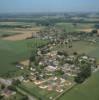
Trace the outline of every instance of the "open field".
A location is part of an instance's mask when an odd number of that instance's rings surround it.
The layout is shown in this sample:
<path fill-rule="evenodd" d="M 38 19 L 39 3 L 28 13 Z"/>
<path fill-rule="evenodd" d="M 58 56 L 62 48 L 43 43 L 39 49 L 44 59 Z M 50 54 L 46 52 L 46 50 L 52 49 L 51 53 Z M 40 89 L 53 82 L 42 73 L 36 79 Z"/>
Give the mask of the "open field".
<path fill-rule="evenodd" d="M 31 47 L 30 46 L 34 47 L 31 49 L 35 50 L 37 46 L 39 46 L 46 43 L 46 41 L 40 40 L 30 39 L 32 40 L 28 40 L 16 41 L 17 42 L 12 41 L 14 42 L 10 41 L 0 40 L 0 74 L 3 74 L 11 71 L 15 71 L 18 69 L 14 66 L 16 66 L 15 63 L 26 59 L 30 56 L 30 51 Z"/>
<path fill-rule="evenodd" d="M 23 96 L 22 94 L 18 93 L 16 93 L 16 94 L 10 97 L 9 96 L 9 100 L 22 100 Z"/>
<path fill-rule="evenodd" d="M 40 89 L 39 87 L 35 85 L 31 82 L 27 82 L 29 83 L 24 83 L 19 86 L 21 88 L 31 94 L 39 98 L 42 98 L 44 100 L 49 100 L 50 95 L 51 97 L 55 97 L 60 94 L 54 91 L 48 91 L 44 89 Z"/>
<path fill-rule="evenodd" d="M 78 29 L 78 31 L 86 32 L 90 32 L 94 29 L 90 28 L 88 29 Z"/>
<path fill-rule="evenodd" d="M 57 46 L 53 49 L 58 50 L 56 49 L 60 50 L 64 50 L 68 53 L 78 52 L 78 54 L 80 54 L 84 53 L 93 57 L 97 58 L 97 62 L 99 63 L 99 52 L 98 54 L 99 48 L 99 38 L 97 38 L 97 42 L 94 44 L 89 43 L 91 42 L 83 41 L 77 41 L 72 43 L 73 47 L 72 48 L 68 48 L 66 45 Z"/>
<path fill-rule="evenodd" d="M 85 23 L 75 23 L 77 24 L 69 23 L 57 23 L 56 26 L 60 28 L 65 29 L 66 32 L 91 32 L 94 28 L 94 24 L 87 23 L 83 24 Z M 98 31 L 99 33 L 99 30 Z"/>
<path fill-rule="evenodd" d="M 13 41 L 22 40 L 32 37 L 33 32 L 24 32 L 26 33 L 18 34 L 14 35 L 2 38 L 4 40 L 8 40 Z M 36 31 L 35 30 L 35 32 L 36 32 Z"/>
<path fill-rule="evenodd" d="M 4 30 L 0 31 L 0 32 L 1 35 L 8 34 L 12 36 L 2 37 L 3 41 L 4 40 L 16 41 L 17 40 L 23 40 L 32 36 L 33 32 L 35 35 L 35 33 L 40 31 L 40 30 L 44 28 L 41 27 L 33 27 L 35 28 L 25 29 L 20 29 L 8 30 L 4 31 L 6 30 L 2 31 Z"/>
<path fill-rule="evenodd" d="M 99 100 L 99 94 L 98 96 L 99 92 L 99 71 L 95 73 L 94 73 L 90 78 L 83 83 L 84 84 L 79 85 L 67 93 L 66 93 L 58 100 Z"/>
<path fill-rule="evenodd" d="M 23 22 L 19 22 L 13 21 L 15 22 L 11 21 L 13 22 L 0 22 L 0 25 L 30 25 L 35 26 L 35 23 L 29 23 Z"/>
<path fill-rule="evenodd" d="M 21 22 L 0 22 L 0 38 L 2 38 L 4 40 L 16 41 L 17 40 L 23 40 L 27 38 L 30 38 L 34 32 L 35 35 L 35 33 L 40 31 L 41 30 L 45 28 L 41 26 L 36 26 L 35 23 L 31 23 Z"/>
<path fill-rule="evenodd" d="M 93 32 L 91 31 L 95 29 L 94 28 L 91 28 L 87 29 L 77 29 L 77 31 L 86 32 Z M 99 30 L 97 30 L 98 32 L 99 34 Z"/>

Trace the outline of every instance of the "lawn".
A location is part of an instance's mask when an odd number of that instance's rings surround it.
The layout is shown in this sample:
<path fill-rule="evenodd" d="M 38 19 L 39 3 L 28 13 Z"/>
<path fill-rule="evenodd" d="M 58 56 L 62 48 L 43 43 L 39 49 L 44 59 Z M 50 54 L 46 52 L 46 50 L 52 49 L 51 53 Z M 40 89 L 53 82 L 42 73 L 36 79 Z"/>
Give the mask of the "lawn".
<path fill-rule="evenodd" d="M 77 86 L 73 89 L 67 93 L 66 93 L 58 100 L 99 100 L 99 70 L 98 72 L 94 73 L 91 77 L 82 84 Z"/>
<path fill-rule="evenodd" d="M 17 41 L 13 42 L 9 41 L 0 40 L 0 75 L 11 71 L 15 71 L 18 69 L 16 68 L 14 63 L 17 62 L 21 61 L 19 60 L 24 60 L 28 59 L 28 58 L 30 55 L 30 51 L 36 49 L 37 46 L 41 45 L 46 43 L 46 41 L 40 40 L 30 39 L 32 40 L 27 40 Z M 31 48 L 32 45 L 32 50 Z"/>

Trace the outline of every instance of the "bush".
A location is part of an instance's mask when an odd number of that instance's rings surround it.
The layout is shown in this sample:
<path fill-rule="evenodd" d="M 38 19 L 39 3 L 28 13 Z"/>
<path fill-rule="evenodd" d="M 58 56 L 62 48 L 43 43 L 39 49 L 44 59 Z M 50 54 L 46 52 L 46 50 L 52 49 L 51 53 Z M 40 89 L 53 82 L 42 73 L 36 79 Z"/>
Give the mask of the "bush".
<path fill-rule="evenodd" d="M 9 90 L 13 91 L 17 91 L 16 87 L 12 85 L 11 85 L 7 87 Z"/>
<path fill-rule="evenodd" d="M 24 95 L 23 96 L 21 100 L 28 100 L 29 99 L 28 96 Z"/>
<path fill-rule="evenodd" d="M 5 87 L 5 85 L 3 84 L 1 84 L 1 89 L 4 89 Z"/>

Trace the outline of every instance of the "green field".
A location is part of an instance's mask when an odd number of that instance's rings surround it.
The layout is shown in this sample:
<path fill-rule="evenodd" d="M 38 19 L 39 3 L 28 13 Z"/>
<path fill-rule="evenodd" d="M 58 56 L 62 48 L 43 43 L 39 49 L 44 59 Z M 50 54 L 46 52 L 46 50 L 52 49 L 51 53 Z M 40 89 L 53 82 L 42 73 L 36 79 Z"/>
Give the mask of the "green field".
<path fill-rule="evenodd" d="M 99 52 L 98 54 L 99 48 L 99 38 L 97 38 L 97 42 L 94 44 L 89 43 L 91 42 L 83 41 L 77 41 L 72 43 L 73 48 L 72 46 L 72 48 L 69 48 L 65 45 L 57 46 L 53 49 L 56 50 L 61 50 L 59 51 L 64 50 L 68 53 L 71 54 L 73 54 L 73 52 L 78 52 L 78 54 L 80 54 L 84 53 L 93 57 L 97 58 L 98 63 L 99 61 Z"/>
<path fill-rule="evenodd" d="M 0 74 L 2 74 L 6 73 L 10 71 L 15 71 L 18 69 L 16 68 L 14 63 L 19 62 L 19 61 L 28 59 L 28 58 L 30 55 L 31 45 L 33 50 L 38 46 L 46 43 L 46 41 L 40 40 L 30 39 L 32 40 L 27 40 L 17 41 L 13 42 L 9 41 L 0 40 Z"/>
<path fill-rule="evenodd" d="M 18 93 L 16 93 L 16 94 L 8 98 L 10 99 L 7 100 L 22 100 L 23 96 L 22 94 Z"/>
<path fill-rule="evenodd" d="M 79 85 L 67 93 L 66 93 L 58 100 L 99 100 L 99 72 L 94 73 L 88 80 L 86 80 L 83 84 Z"/>
<path fill-rule="evenodd" d="M 41 89 L 37 86 L 32 83 L 33 82 L 29 82 L 27 83 L 22 83 L 19 87 L 25 91 L 38 98 L 41 98 L 41 100 L 49 100 L 49 97 L 53 97 L 53 98 L 57 96 L 58 95 L 60 94 L 54 91 L 48 91 L 45 89 Z"/>
<path fill-rule="evenodd" d="M 66 30 L 66 32 L 75 32 L 81 29 L 89 29 L 94 28 L 94 23 L 92 24 L 88 23 L 84 24 L 86 23 L 79 23 L 75 24 L 71 23 L 57 23 L 56 26 L 60 28 L 62 28 Z"/>

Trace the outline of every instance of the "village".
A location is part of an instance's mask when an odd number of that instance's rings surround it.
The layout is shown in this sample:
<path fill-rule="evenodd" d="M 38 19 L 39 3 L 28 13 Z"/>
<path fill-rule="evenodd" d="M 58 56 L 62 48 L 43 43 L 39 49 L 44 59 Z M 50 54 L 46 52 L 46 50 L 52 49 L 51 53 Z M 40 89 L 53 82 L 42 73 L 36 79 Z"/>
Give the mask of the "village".
<path fill-rule="evenodd" d="M 99 0 L 75 0 L 59 0 L 0 0 L 0 100 L 99 100 Z"/>
<path fill-rule="evenodd" d="M 28 81 L 34 82 L 32 83 L 42 89 L 45 89 L 49 91 L 63 92 L 66 88 L 71 86 L 75 84 L 74 78 L 76 77 L 79 72 L 80 74 L 80 68 L 81 64 L 86 63 L 90 63 L 91 71 L 93 72 L 97 69 L 96 58 L 88 56 L 89 55 L 83 54 L 79 54 L 76 52 L 71 53 L 73 54 L 68 54 L 67 52 L 63 50 L 61 51 L 57 49 L 56 51 L 55 47 L 58 46 L 65 45 L 66 47 L 71 49 L 72 47 L 72 42 L 75 41 L 79 41 L 79 38 L 76 37 L 76 38 L 71 35 L 65 39 L 61 37 L 54 37 L 56 36 L 51 37 L 50 35 L 41 36 L 35 35 L 38 36 L 34 38 L 48 39 L 51 41 L 46 45 L 39 47 L 38 48 L 35 57 L 34 61 L 29 61 L 28 59 L 27 63 L 23 64 L 25 63 L 21 63 L 21 65 L 25 66 L 29 66 L 27 65 L 30 64 L 29 71 L 30 69 L 30 75 L 28 75 L 24 82 L 30 82 Z M 96 43 L 92 41 L 91 41 L 91 43 Z M 24 69 L 24 67 L 21 67 L 21 69 Z"/>
<path fill-rule="evenodd" d="M 81 41 L 87 41 L 90 45 L 94 45 L 97 42 L 95 38 L 97 37 L 97 36 L 96 32 L 94 35 L 92 32 L 92 36 L 87 33 L 83 36 L 83 34 L 77 32 L 75 36 L 72 32 L 66 35 L 64 30 L 50 27 L 50 28 L 44 30 L 33 34 L 31 38 L 35 39 L 35 43 L 37 39 L 46 40 L 49 42 L 45 45 L 44 45 L 37 47 L 37 49 L 35 53 L 35 55 L 31 53 L 31 54 L 30 58 L 25 61 L 22 61 L 16 64 L 16 68 L 17 68 L 20 70 L 27 71 L 28 73 L 25 72 L 24 74 L 18 77 L 13 78 L 9 80 L 0 79 L 1 87 L 1 94 L 5 96 L 6 97 L 12 96 L 17 94 L 16 89 L 12 86 L 11 86 L 15 80 L 14 85 L 22 84 L 26 84 L 30 83 L 40 89 L 46 91 L 53 92 L 53 91 L 59 94 L 62 93 L 72 87 L 78 82 L 79 83 L 81 83 L 94 72 L 98 70 L 99 66 L 97 64 L 96 58 L 94 57 L 92 57 L 84 53 L 80 53 L 80 54 L 76 51 L 74 51 L 72 50 L 73 44 L 74 43 Z M 88 76 L 85 76 L 83 79 L 82 75 L 79 79 L 79 74 L 83 72 L 81 71 L 84 69 L 84 72 L 82 73 L 86 72 L 85 70 L 88 70 Z M 48 98 L 53 100 L 53 98 L 55 97 L 51 96 Z M 6 86 L 8 87 L 4 87 L 3 84 Z M 57 34 L 59 33 L 64 33 L 62 34 Z M 42 32 L 41 33 L 41 34 L 38 33 Z M 71 51 L 73 52 L 68 52 Z"/>

